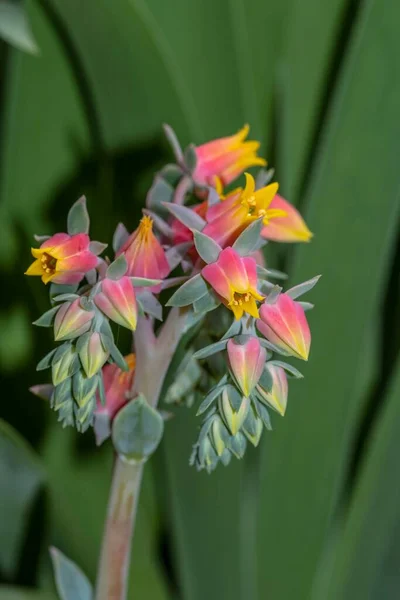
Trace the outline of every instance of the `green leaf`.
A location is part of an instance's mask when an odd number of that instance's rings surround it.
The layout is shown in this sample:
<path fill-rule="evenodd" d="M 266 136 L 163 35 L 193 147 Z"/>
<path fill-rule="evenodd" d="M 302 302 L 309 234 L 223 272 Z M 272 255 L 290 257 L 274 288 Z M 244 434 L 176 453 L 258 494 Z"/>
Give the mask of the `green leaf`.
<path fill-rule="evenodd" d="M 113 422 L 112 431 L 112 437 L 115 451 L 129 459 L 138 460 L 144 460 L 150 457 L 154 452 L 158 446 L 161 440 L 164 428 L 164 422 L 159 412 L 150 406 L 143 395 L 139 395 L 119 411 Z"/>
<path fill-rule="evenodd" d="M 206 235 L 198 231 L 194 231 L 194 241 L 196 249 L 199 255 L 207 264 L 217 261 L 219 255 L 222 249 L 213 239 Z"/>
<path fill-rule="evenodd" d="M 0 480 L 2 484 L 0 496 L 0 513 L 2 517 L 0 521 L 0 567 L 2 571 L 10 579 L 15 577 L 18 569 L 18 560 L 29 521 L 31 508 L 40 487 L 44 481 L 44 472 L 32 449 L 20 435 L 9 425 L 4 421 L 0 419 Z"/>
<path fill-rule="evenodd" d="M 152 210 L 158 213 L 166 213 L 165 203 L 169 203 L 172 202 L 174 194 L 174 187 L 163 178 L 157 175 L 154 180 L 152 185 L 149 190 L 146 197 L 146 204 L 147 208 Z"/>
<path fill-rule="evenodd" d="M 268 362 L 268 365 L 272 365 L 283 368 L 286 371 L 291 375 L 296 378 L 300 379 L 304 377 L 300 371 L 288 363 L 287 363 L 283 361 L 276 360 L 272 360 Z"/>
<path fill-rule="evenodd" d="M 19 2 L 14 2 L 10 0 L 2 0 L 0 4 L 0 37 L 17 48 L 31 54 L 39 54 L 39 49 L 33 35 L 30 24 L 27 17 L 24 4 Z"/>
<path fill-rule="evenodd" d="M 126 273 L 128 269 L 128 264 L 125 256 L 126 255 L 122 254 L 112 262 L 107 269 L 106 273 L 106 277 L 110 279 L 117 280 L 121 279 Z"/>
<path fill-rule="evenodd" d="M 86 197 L 82 195 L 73 205 L 69 211 L 68 215 L 67 224 L 67 229 L 69 234 L 72 235 L 83 233 L 88 233 L 90 225 L 90 220 L 86 204 Z"/>
<path fill-rule="evenodd" d="M 29 588 L 23 587 L 0 586 L 0 600 L 57 600 L 55 596 L 51 593 L 35 590 Z"/>
<path fill-rule="evenodd" d="M 398 526 L 400 518 L 400 488 L 398 476 L 398 458 L 400 447 L 399 431 L 400 427 L 400 360 L 397 360 L 388 392 L 383 399 L 382 411 L 374 423 L 356 480 L 346 519 L 338 534 L 334 551 L 334 564 L 330 580 L 323 592 L 326 600 L 342 599 L 390 597 L 381 594 L 382 589 L 379 585 L 383 574 L 388 551 L 393 541 L 393 534 Z M 398 587 L 394 584 L 394 592 L 393 599 L 397 595 Z"/>
<path fill-rule="evenodd" d="M 201 274 L 197 274 L 182 285 L 171 297 L 165 306 L 174 306 L 181 307 L 189 305 L 208 293 L 208 287 Z"/>
<path fill-rule="evenodd" d="M 360 429 L 360 419 L 364 414 L 365 380 L 371 381 L 369 370 L 363 368 L 365 331 L 379 323 L 399 215 L 399 192 L 398 161 L 394 158 L 400 152 L 400 127 L 397 116 L 400 99 L 400 81 L 390 76 L 395 67 L 400 6 L 387 0 L 373 0 L 361 5 L 351 29 L 348 50 L 344 57 L 329 107 L 328 120 L 322 126 L 321 141 L 313 158 L 313 172 L 307 188 L 305 219 L 316 234 L 311 247 L 297 247 L 291 274 L 292 280 L 301 281 L 314 273 L 323 273 L 324 284 L 315 288 L 313 298 L 318 309 L 311 314 L 312 350 L 305 379 L 291 391 L 290 415 L 277 435 L 266 437 L 263 452 L 263 467 L 258 525 L 258 584 L 260 589 L 267 589 L 272 599 L 309 598 L 313 593 L 317 567 L 331 536 L 332 517 L 340 506 L 338 495 L 348 474 L 348 459 Z M 297 25 L 298 51 L 301 47 L 305 23 L 318 25 L 324 8 L 316 2 L 301 3 L 304 14 Z M 364 176 L 366 167 L 370 162 L 370 148 L 374 148 L 379 176 Z M 307 52 L 320 52 L 322 40 L 307 38 Z M 283 519 L 275 520 L 267 516 L 278 506 Z M 285 554 L 285 561 L 276 550 L 276 538 Z M 289 496 L 296 489 L 296 511 Z M 290 467 L 282 470 L 282 455 Z M 291 121 L 286 121 L 286 127 L 292 137 Z M 303 71 L 295 75 L 304 82 Z M 324 485 L 315 485 L 323 477 Z M 359 198 L 363 199 L 362 211 L 359 205 Z M 376 197 L 381 200 L 376 210 Z"/>
<path fill-rule="evenodd" d="M 237 251 L 240 255 L 245 256 L 249 255 L 257 249 L 260 241 L 261 232 L 263 225 L 263 219 L 258 219 L 251 223 L 240 235 L 236 240 L 233 245 L 233 249 Z"/>
<path fill-rule="evenodd" d="M 61 600 L 92 600 L 93 596 L 92 587 L 87 577 L 78 566 L 59 551 L 52 546 L 50 553 L 52 560 L 57 589 Z"/>

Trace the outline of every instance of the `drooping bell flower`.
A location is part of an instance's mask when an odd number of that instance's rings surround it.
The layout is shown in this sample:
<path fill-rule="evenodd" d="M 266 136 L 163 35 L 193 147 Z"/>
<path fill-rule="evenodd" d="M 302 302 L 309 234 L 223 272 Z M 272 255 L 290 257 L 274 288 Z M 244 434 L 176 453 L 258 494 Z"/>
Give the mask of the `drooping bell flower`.
<path fill-rule="evenodd" d="M 261 397 L 283 417 L 286 411 L 288 395 L 288 382 L 285 370 L 281 367 L 267 363 L 266 365 L 266 369 L 272 380 L 272 386 L 269 388 L 263 387 L 261 380 L 255 388 Z"/>
<path fill-rule="evenodd" d="M 246 336 L 243 341 L 238 337 L 229 339 L 227 346 L 227 350 L 230 366 L 236 382 L 245 397 L 249 397 L 254 388 L 258 382 L 262 373 L 266 360 L 266 350 L 261 345 L 259 339 L 255 336 Z"/>
<path fill-rule="evenodd" d="M 269 208 L 284 211 L 285 215 L 281 216 L 277 216 L 268 222 L 263 229 L 261 233 L 262 237 L 268 240 L 280 242 L 309 242 L 313 235 L 308 228 L 302 217 L 296 208 L 279 195 L 276 194 L 271 203 Z"/>
<path fill-rule="evenodd" d="M 99 396 L 97 402 L 96 414 L 107 414 L 112 420 L 116 414 L 127 402 L 127 393 L 132 387 L 136 363 L 135 354 L 130 354 L 124 357 L 129 369 L 128 371 L 122 371 L 115 363 L 105 365 L 102 370 L 105 395 L 106 401 L 104 406 L 102 405 Z"/>
<path fill-rule="evenodd" d="M 257 266 L 254 258 L 248 257 L 241 257 L 232 247 L 222 250 L 216 262 L 206 265 L 201 272 L 204 279 L 210 284 L 226 306 L 233 311 L 234 315 L 237 320 L 247 313 L 256 318 L 259 316 L 257 301 L 261 301 L 265 298 L 257 291 Z"/>
<path fill-rule="evenodd" d="M 270 208 L 271 203 L 279 187 L 277 183 L 272 183 L 261 189 L 255 191 L 255 180 L 250 174 L 246 173 L 246 185 L 244 189 L 239 188 L 230 194 L 222 201 L 210 207 L 207 212 L 206 218 L 208 222 L 204 228 L 203 233 L 215 240 L 220 246 L 224 247 L 233 244 L 236 239 L 245 228 L 251 223 L 259 218 L 263 218 L 263 222 L 266 226 L 270 221 L 278 216 L 283 216 L 286 214 L 282 209 Z"/>
<path fill-rule="evenodd" d="M 170 268 L 163 248 L 153 232 L 153 220 L 147 215 L 142 218 L 138 227 L 129 237 L 125 243 L 118 252 L 116 256 L 124 254 L 128 264 L 127 275 L 152 279 L 164 279 L 170 273 Z M 157 293 L 161 288 L 161 284 L 150 289 Z"/>
<path fill-rule="evenodd" d="M 54 324 L 54 336 L 56 341 L 62 341 L 75 338 L 87 332 L 90 328 L 91 323 L 95 312 L 82 308 L 80 297 L 72 302 L 66 302 L 61 305 L 55 317 Z"/>
<path fill-rule="evenodd" d="M 275 303 L 271 304 L 264 302 L 260 309 L 260 317 L 257 321 L 257 328 L 265 337 L 265 338 L 288 354 L 304 360 L 308 360 L 311 341 L 311 334 L 304 310 L 301 305 L 286 294 L 282 293 L 278 297 Z"/>
<path fill-rule="evenodd" d="M 98 257 L 89 248 L 90 240 L 88 235 L 83 233 L 72 235 L 72 236 L 65 233 L 58 233 L 43 242 L 40 248 L 31 248 L 32 254 L 36 260 L 33 262 L 25 273 L 27 275 L 40 276 L 45 284 L 50 282 L 61 284 L 70 284 L 79 283 L 87 272 L 98 266 L 99 261 Z"/>
<path fill-rule="evenodd" d="M 102 281 L 100 291 L 95 295 L 94 300 L 96 305 L 105 315 L 118 324 L 129 329 L 134 331 L 136 328 L 138 309 L 134 289 L 131 281 L 128 276 L 123 276 L 122 278 L 115 280 L 107 278 Z"/>
<path fill-rule="evenodd" d="M 101 336 L 97 331 L 90 334 L 88 333 L 83 335 L 88 336 L 84 340 L 79 349 L 79 357 L 83 368 L 87 377 L 90 378 L 94 376 L 103 366 L 109 357 L 109 353 L 104 346 L 101 339 Z"/>
<path fill-rule="evenodd" d="M 219 178 L 224 186 L 228 185 L 247 169 L 254 166 L 265 166 L 267 162 L 256 154 L 260 146 L 259 142 L 253 141 L 246 141 L 249 131 L 249 126 L 245 125 L 237 134 L 228 137 L 220 138 L 196 147 L 197 164 L 193 176 L 194 181 L 201 185 L 215 185 L 216 178 Z"/>

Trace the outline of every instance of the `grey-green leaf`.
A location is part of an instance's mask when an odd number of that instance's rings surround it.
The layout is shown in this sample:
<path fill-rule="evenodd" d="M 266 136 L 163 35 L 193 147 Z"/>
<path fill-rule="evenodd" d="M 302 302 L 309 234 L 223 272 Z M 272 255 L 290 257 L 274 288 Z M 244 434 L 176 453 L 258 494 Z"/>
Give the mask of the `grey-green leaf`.
<path fill-rule="evenodd" d="M 140 460 L 147 459 L 155 451 L 161 440 L 164 428 L 163 418 L 156 409 L 150 406 L 144 396 L 141 395 L 131 401 L 119 411 L 113 422 L 112 433 L 113 443 L 116 451 L 129 459 Z"/>
<path fill-rule="evenodd" d="M 227 344 L 229 340 L 221 340 L 217 342 L 209 345 L 199 350 L 194 354 L 194 358 L 199 359 L 203 359 L 216 353 L 226 349 Z"/>
<path fill-rule="evenodd" d="M 25 5 L 21 2 L 15 2 L 7 0 L 0 1 L 0 37 L 15 47 L 31 54 L 39 54 L 39 49 L 33 35 L 30 24 L 26 16 Z"/>
<path fill-rule="evenodd" d="M 249 255 L 256 250 L 259 246 L 261 232 L 263 225 L 263 220 L 260 218 L 253 222 L 242 232 L 233 245 L 233 247 L 240 255 L 245 256 Z"/>
<path fill-rule="evenodd" d="M 121 278 L 126 274 L 128 267 L 127 261 L 125 256 L 126 255 L 122 254 L 112 262 L 107 269 L 106 276 L 110 279 L 117 280 Z"/>
<path fill-rule="evenodd" d="M 78 566 L 57 549 L 53 547 L 50 550 L 57 590 L 61 600 L 92 600 L 93 596 L 92 587 L 87 577 Z"/>
<path fill-rule="evenodd" d="M 317 283 L 322 275 L 318 275 L 309 280 L 302 283 L 287 290 L 285 293 L 293 299 L 295 299 L 301 296 L 311 290 Z"/>
<path fill-rule="evenodd" d="M 191 209 L 183 205 L 181 205 L 170 203 L 169 204 L 165 203 L 164 205 L 169 211 L 173 216 L 190 229 L 201 231 L 204 227 L 206 223 L 203 218 Z"/>
<path fill-rule="evenodd" d="M 81 198 L 77 200 L 71 208 L 68 214 L 67 225 L 68 234 L 73 235 L 81 233 L 89 233 L 90 220 L 86 205 L 86 197 L 82 196 Z"/>
<path fill-rule="evenodd" d="M 167 306 L 183 307 L 191 304 L 203 296 L 208 293 L 208 287 L 201 274 L 197 274 L 182 285 L 171 297 L 167 303 Z"/>
<path fill-rule="evenodd" d="M 56 306 L 47 311 L 42 315 L 35 321 L 33 323 L 34 325 L 42 327 L 49 327 L 53 324 L 53 320 L 60 307 Z"/>
<path fill-rule="evenodd" d="M 208 264 L 217 261 L 217 260 L 222 249 L 217 242 L 216 243 L 213 239 L 199 231 L 194 231 L 194 241 L 196 249 L 201 258 Z"/>

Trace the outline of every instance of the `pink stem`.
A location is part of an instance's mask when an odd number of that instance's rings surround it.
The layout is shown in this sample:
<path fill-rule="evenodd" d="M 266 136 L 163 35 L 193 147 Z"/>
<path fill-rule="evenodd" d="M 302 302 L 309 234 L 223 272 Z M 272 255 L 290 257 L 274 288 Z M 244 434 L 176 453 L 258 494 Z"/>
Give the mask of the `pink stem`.
<path fill-rule="evenodd" d="M 118 455 L 114 466 L 113 478 L 110 495 L 102 548 L 99 565 L 95 600 L 127 600 L 128 582 L 131 548 L 136 511 L 138 503 L 144 462 L 129 461 Z"/>

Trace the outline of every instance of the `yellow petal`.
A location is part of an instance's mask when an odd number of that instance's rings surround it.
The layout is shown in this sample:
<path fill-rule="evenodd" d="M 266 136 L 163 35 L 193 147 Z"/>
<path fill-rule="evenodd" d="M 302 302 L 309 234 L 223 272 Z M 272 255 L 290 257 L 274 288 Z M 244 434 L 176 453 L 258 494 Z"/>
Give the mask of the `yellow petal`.
<path fill-rule="evenodd" d="M 255 318 L 259 318 L 259 313 L 255 298 L 251 297 L 247 302 L 243 302 L 243 311 L 249 314 Z"/>
<path fill-rule="evenodd" d="M 42 265 L 40 259 L 38 259 L 33 262 L 29 267 L 25 273 L 25 275 L 35 276 L 43 274 L 43 270 Z"/>
<path fill-rule="evenodd" d="M 248 195 L 250 195 L 249 196 L 253 194 L 255 189 L 255 181 L 251 174 L 250 174 L 246 172 L 245 175 L 246 182 L 245 187 L 243 191 L 243 194 Z"/>
<path fill-rule="evenodd" d="M 52 280 L 56 275 L 56 273 L 43 273 L 43 270 L 42 272 L 42 282 L 46 284 Z"/>

